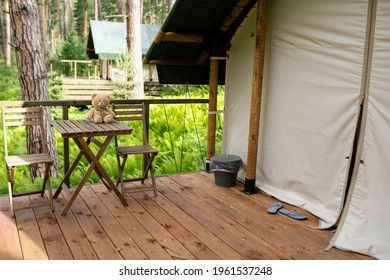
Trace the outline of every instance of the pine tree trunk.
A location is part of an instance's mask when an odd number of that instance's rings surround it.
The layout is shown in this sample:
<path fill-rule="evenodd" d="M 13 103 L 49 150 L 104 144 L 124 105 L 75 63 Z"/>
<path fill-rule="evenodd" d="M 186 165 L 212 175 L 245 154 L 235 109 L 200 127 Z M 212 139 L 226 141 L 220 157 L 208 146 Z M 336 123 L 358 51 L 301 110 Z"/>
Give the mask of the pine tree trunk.
<path fill-rule="evenodd" d="M 7 0 L 4 1 L 4 6 L 2 6 L 2 2 L 0 2 L 0 12 L 1 20 L 0 18 L 1 29 L 2 45 L 3 57 L 5 61 L 6 67 L 10 67 L 12 63 L 11 60 L 10 36 L 10 22 L 9 9 L 9 5 Z M 3 28 L 4 26 L 5 24 L 5 29 Z M 3 17 L 3 13 L 4 11 L 4 15 Z"/>
<path fill-rule="evenodd" d="M 70 0 L 64 0 L 63 7 L 64 12 L 64 16 L 63 33 L 64 31 L 63 37 L 66 41 L 68 38 L 69 29 L 68 31 L 69 24 L 69 8 L 68 1 Z"/>
<path fill-rule="evenodd" d="M 15 51 L 23 100 L 48 100 L 48 88 L 47 69 L 45 61 L 44 50 L 42 42 L 42 37 L 39 19 L 39 14 L 37 4 L 35 0 L 12 0 L 10 4 L 11 23 L 13 28 Z M 58 176 L 58 157 L 54 134 L 49 123 L 51 119 L 51 112 L 49 107 L 45 107 L 44 118 L 45 129 L 47 134 L 48 151 L 56 162 L 51 170 L 51 176 Z M 38 153 L 42 151 L 39 139 L 40 132 L 35 128 L 27 131 L 27 147 L 29 153 Z M 31 171 L 32 178 L 34 178 L 42 176 L 42 166 L 32 166 Z"/>
<path fill-rule="evenodd" d="M 61 6 L 61 0 L 57 0 L 57 16 L 59 20 L 58 22 L 59 26 L 59 33 L 62 37 L 63 39 L 63 20 L 62 13 L 61 11 L 63 10 Z"/>
<path fill-rule="evenodd" d="M 94 0 L 94 14 L 95 20 L 100 20 L 102 19 L 101 2 L 100 0 Z"/>
<path fill-rule="evenodd" d="M 40 21 L 41 31 L 43 42 L 42 40 L 45 53 L 45 56 L 47 56 L 48 52 L 48 47 L 47 30 L 46 19 L 45 0 L 38 0 L 39 11 L 40 17 L 39 16 Z"/>
<path fill-rule="evenodd" d="M 4 59 L 6 54 L 5 49 L 5 47 L 7 43 L 6 39 L 6 35 L 4 27 L 5 25 L 3 15 L 3 10 L 2 3 L 0 0 L 0 32 L 1 36 L 2 50 L 2 56 Z"/>
<path fill-rule="evenodd" d="M 88 34 L 88 24 L 89 20 L 88 15 L 88 1 L 85 1 L 84 4 L 84 21 L 83 34 L 84 38 L 87 38 Z"/>
<path fill-rule="evenodd" d="M 117 4 L 118 6 L 118 16 L 117 20 L 118 22 L 122 22 L 124 21 L 123 12 L 123 0 L 118 0 Z"/>
<path fill-rule="evenodd" d="M 126 4 L 127 12 L 127 40 L 128 52 L 130 53 L 133 60 L 134 76 L 134 98 L 140 99 L 144 98 L 143 77 L 142 53 L 141 38 L 141 30 L 140 7 L 140 0 L 127 0 L 127 6 Z"/>

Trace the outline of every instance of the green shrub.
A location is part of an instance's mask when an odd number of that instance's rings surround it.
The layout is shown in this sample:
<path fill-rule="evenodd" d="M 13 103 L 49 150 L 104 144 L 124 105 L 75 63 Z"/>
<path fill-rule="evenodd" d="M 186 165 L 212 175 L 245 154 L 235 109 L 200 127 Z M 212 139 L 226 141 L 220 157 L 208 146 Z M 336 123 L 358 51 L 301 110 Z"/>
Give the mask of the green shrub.
<path fill-rule="evenodd" d="M 48 83 L 48 88 L 50 100 L 63 100 L 64 95 L 63 80 L 63 76 L 54 71 L 52 71 L 48 73 L 49 82 Z"/>

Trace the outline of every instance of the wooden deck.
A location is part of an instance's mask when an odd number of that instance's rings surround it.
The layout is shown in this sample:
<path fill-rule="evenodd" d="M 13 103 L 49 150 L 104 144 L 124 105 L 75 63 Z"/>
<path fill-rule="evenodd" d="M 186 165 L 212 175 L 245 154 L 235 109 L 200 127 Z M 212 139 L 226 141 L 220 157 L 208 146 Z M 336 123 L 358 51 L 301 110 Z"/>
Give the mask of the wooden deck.
<path fill-rule="evenodd" d="M 125 208 L 115 196 L 102 185 L 85 186 L 69 212 L 63 216 L 59 215 L 65 201 L 61 194 L 55 201 L 55 210 L 53 214 L 47 206 L 16 211 L 16 218 L 12 219 L 9 210 L 8 196 L 0 196 L 0 259 L 51 259 L 56 260 L 81 259 L 86 260 L 135 259 L 139 260 L 148 259 L 154 260 L 167 259 L 225 259 L 303 259 L 307 260 L 330 259 L 371 259 L 366 256 L 333 248 L 328 251 L 324 251 L 333 233 L 325 230 L 317 230 L 306 226 L 318 224 L 318 219 L 302 210 L 310 219 L 303 221 L 297 221 L 280 214 L 272 215 L 266 213 L 267 206 L 276 200 L 263 194 L 246 195 L 241 192 L 242 184 L 232 188 L 216 187 L 212 173 L 199 172 L 194 173 L 157 177 L 159 194 L 156 198 L 152 192 L 131 194 L 126 196 L 129 206 Z M 289 210 L 295 207 L 285 205 Z"/>

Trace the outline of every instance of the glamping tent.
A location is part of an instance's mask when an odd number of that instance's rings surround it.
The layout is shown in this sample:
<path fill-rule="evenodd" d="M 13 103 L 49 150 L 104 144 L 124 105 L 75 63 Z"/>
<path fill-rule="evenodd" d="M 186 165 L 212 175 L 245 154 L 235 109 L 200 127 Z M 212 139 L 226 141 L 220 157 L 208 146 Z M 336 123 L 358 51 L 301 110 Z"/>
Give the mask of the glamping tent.
<path fill-rule="evenodd" d="M 390 195 L 390 150 L 387 146 L 390 141 L 390 30 L 390 0 L 259 0 L 257 8 L 252 1 L 221 1 L 228 5 L 233 2 L 252 8 L 245 11 L 245 17 L 234 30 L 234 34 L 229 38 L 231 46 L 226 50 L 224 138 L 224 152 L 238 155 L 243 159 L 244 168 L 239 174 L 240 179 L 254 183 L 256 187 L 283 201 L 304 208 L 320 218 L 319 228 L 338 227 L 328 247 L 332 246 L 369 255 L 379 259 L 390 259 L 390 219 L 388 215 Z M 167 20 L 177 19 L 193 1 L 177 0 L 175 6 Z M 257 116 L 259 120 L 256 148 L 251 147 L 252 126 Z M 249 170 L 255 166 L 255 178 L 248 178 Z M 258 65 L 259 54 L 264 54 L 263 64 Z M 260 82 L 260 94 L 255 89 Z M 254 154 L 255 164 L 249 160 Z M 226 18 L 233 13 L 227 12 Z M 262 42 L 265 48 L 259 48 Z"/>

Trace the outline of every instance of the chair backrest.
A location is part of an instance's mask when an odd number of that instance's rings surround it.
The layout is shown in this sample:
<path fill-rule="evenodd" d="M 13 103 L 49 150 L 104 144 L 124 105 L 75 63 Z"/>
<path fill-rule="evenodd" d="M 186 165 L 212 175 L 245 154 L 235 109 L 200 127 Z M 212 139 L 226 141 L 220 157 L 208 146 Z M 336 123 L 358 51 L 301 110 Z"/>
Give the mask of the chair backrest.
<path fill-rule="evenodd" d="M 143 144 L 148 144 L 148 136 L 147 119 L 145 107 L 144 103 L 138 104 L 116 104 L 112 103 L 112 109 L 115 114 L 115 119 L 121 122 L 132 121 L 142 121 L 143 137 Z"/>
<path fill-rule="evenodd" d="M 32 127 L 39 127 L 36 135 L 41 138 L 40 141 L 42 141 L 42 149 L 45 154 L 47 151 L 46 140 L 43 122 L 43 108 L 41 107 L 16 108 L 12 107 L 4 107 L 3 105 L 2 110 L 3 136 L 4 140 L 4 146 L 5 156 L 8 156 L 7 133 L 7 127 L 17 127 L 21 126 Z"/>

